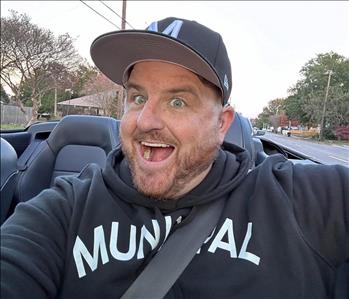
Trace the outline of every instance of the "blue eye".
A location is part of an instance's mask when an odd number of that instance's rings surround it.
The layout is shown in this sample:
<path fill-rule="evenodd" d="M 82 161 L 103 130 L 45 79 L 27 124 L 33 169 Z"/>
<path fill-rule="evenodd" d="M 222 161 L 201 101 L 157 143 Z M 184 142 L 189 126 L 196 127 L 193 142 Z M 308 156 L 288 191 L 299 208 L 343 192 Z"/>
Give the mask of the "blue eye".
<path fill-rule="evenodd" d="M 185 101 L 179 98 L 174 98 L 170 101 L 170 105 L 175 108 L 182 108 L 186 106 L 186 103 L 184 102 Z"/>
<path fill-rule="evenodd" d="M 140 105 L 144 104 L 146 102 L 146 98 L 144 96 L 140 95 L 136 95 L 135 97 L 134 95 L 134 100 L 135 104 Z"/>

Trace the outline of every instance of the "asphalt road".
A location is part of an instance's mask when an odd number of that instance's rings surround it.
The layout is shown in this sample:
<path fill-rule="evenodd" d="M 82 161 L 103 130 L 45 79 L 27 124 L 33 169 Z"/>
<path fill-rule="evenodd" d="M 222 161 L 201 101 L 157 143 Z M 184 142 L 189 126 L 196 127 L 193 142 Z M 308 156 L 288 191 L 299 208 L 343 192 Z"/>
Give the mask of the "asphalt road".
<path fill-rule="evenodd" d="M 263 138 L 268 139 L 287 148 L 291 149 L 300 153 L 316 160 L 324 164 L 330 165 L 337 164 L 343 165 L 349 168 L 349 144 L 345 145 L 327 144 L 314 141 L 307 140 L 297 137 L 292 136 L 288 137 L 283 135 L 266 132 Z"/>

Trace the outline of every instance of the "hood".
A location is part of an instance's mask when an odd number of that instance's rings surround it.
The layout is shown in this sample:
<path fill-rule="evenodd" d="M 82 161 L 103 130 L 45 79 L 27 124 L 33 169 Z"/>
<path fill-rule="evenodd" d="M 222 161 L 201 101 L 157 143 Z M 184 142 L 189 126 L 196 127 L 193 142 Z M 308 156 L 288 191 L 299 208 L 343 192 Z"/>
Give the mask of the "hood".
<path fill-rule="evenodd" d="M 107 160 L 106 166 L 103 171 L 103 177 L 108 187 L 113 195 L 129 203 L 146 207 L 156 207 L 162 210 L 171 210 L 196 206 L 218 199 L 226 198 L 226 195 L 236 188 L 247 174 L 249 169 L 250 161 L 249 155 L 247 151 L 235 145 L 228 143 L 224 143 L 210 171 L 203 181 L 191 191 L 180 198 L 175 200 L 160 200 L 147 197 L 141 194 L 134 188 L 130 171 L 127 161 L 124 157 L 120 147 L 109 153 Z"/>

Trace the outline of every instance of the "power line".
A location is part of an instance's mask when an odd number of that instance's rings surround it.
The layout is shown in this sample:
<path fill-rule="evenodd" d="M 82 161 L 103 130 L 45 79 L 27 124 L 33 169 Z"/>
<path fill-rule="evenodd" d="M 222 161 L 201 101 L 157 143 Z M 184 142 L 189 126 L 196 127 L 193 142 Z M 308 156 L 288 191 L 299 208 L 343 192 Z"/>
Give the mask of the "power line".
<path fill-rule="evenodd" d="M 103 2 L 104 1 L 99 0 L 101 3 L 115 14 L 122 20 L 123 20 L 133 29 L 135 29 L 127 20 L 122 17 L 116 12 Z"/>
<path fill-rule="evenodd" d="M 81 2 L 96 13 L 97 14 L 103 18 L 111 24 L 120 30 L 121 30 L 120 27 L 113 23 L 108 19 L 94 9 L 83 1 L 81 0 L 79 1 Z"/>

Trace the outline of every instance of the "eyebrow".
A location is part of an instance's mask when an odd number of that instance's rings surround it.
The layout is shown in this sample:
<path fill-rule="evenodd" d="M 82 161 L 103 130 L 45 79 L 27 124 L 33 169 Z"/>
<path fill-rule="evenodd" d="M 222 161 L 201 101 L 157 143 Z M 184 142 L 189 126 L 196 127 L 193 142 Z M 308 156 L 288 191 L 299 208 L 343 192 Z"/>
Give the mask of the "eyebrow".
<path fill-rule="evenodd" d="M 169 93 L 189 93 L 197 97 L 198 97 L 198 94 L 197 93 L 192 87 L 188 86 L 185 86 L 177 88 L 172 88 L 166 91 Z"/>
<path fill-rule="evenodd" d="M 183 86 L 179 87 L 171 88 L 165 91 L 167 93 L 189 93 L 195 96 L 195 97 L 199 97 L 197 92 L 196 92 L 194 88 L 188 85 L 189 86 Z M 133 88 L 134 89 L 142 91 L 146 89 L 145 88 L 138 84 L 133 82 L 128 81 L 125 85 L 126 88 L 129 89 Z"/>
<path fill-rule="evenodd" d="M 138 90 L 144 90 L 144 88 L 142 86 L 132 82 L 128 81 L 125 85 L 125 88 L 128 89 L 132 88 Z"/>

